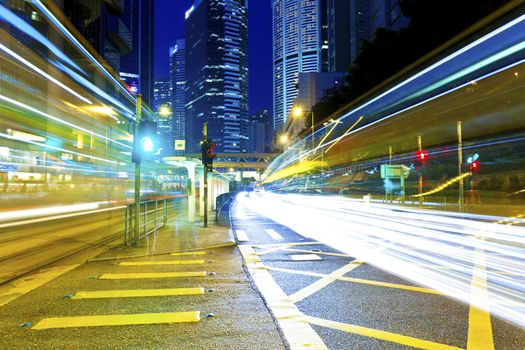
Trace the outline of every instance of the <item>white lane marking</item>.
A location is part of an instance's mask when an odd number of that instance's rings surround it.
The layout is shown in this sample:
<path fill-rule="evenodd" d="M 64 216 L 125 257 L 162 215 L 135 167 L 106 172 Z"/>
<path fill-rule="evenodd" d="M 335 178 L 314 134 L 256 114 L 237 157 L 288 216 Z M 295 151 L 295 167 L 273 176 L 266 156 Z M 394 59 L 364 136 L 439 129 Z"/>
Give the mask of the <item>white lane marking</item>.
<path fill-rule="evenodd" d="M 278 233 L 275 230 L 271 229 L 265 229 L 265 231 L 272 239 L 277 240 L 283 240 L 283 237 Z"/>
<path fill-rule="evenodd" d="M 322 260 L 322 259 L 319 255 L 315 254 L 293 254 L 295 255 L 290 255 L 290 259 L 294 261 L 307 261 Z"/>
<path fill-rule="evenodd" d="M 278 323 L 284 335 L 290 346 L 290 350 L 327 350 L 327 347 L 319 336 L 306 320 L 305 315 L 298 309 L 275 281 L 257 256 L 253 248 L 247 245 L 240 245 L 239 249 L 244 259 L 247 268 L 252 278 Z"/>
<path fill-rule="evenodd" d="M 235 230 L 236 235 L 239 242 L 248 242 L 249 240 L 249 238 L 247 234 L 244 230 Z"/>

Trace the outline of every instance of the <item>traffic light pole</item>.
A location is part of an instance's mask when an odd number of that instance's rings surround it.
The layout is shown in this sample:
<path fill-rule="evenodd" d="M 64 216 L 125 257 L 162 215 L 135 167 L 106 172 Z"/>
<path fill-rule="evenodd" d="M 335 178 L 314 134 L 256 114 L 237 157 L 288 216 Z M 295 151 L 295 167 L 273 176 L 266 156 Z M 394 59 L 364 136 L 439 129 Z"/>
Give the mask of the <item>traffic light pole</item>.
<path fill-rule="evenodd" d="M 462 164 L 463 162 L 462 157 L 463 159 L 462 150 L 462 122 L 458 120 L 457 124 L 458 146 L 458 175 L 460 176 L 459 181 L 459 197 L 458 202 L 459 206 L 459 210 L 462 214 L 464 211 L 464 182 L 462 176 L 461 178 L 462 172 Z"/>
<path fill-rule="evenodd" d="M 136 118 L 134 132 L 134 144 L 135 160 L 134 203 L 135 203 L 134 210 L 134 215 L 135 219 L 134 224 L 134 232 L 132 240 L 132 245 L 136 247 L 140 247 L 140 185 L 141 187 L 140 180 L 141 175 L 140 162 L 141 164 L 139 153 L 139 127 L 141 119 L 142 96 L 138 93 L 136 101 Z"/>
<path fill-rule="evenodd" d="M 421 195 L 423 192 L 423 166 L 420 167 L 419 178 L 419 195 L 418 199 L 419 203 L 419 208 L 421 208 L 422 207 L 423 199 Z M 418 136 L 418 148 L 421 153 L 422 151 L 422 137 L 420 136 Z"/>
<path fill-rule="evenodd" d="M 204 212 L 203 223 L 203 227 L 207 227 L 208 225 L 208 165 L 204 163 L 203 189 L 204 188 L 203 194 L 204 198 L 203 197 L 204 203 Z M 206 143 L 207 141 L 207 123 L 203 123 L 203 142 Z"/>

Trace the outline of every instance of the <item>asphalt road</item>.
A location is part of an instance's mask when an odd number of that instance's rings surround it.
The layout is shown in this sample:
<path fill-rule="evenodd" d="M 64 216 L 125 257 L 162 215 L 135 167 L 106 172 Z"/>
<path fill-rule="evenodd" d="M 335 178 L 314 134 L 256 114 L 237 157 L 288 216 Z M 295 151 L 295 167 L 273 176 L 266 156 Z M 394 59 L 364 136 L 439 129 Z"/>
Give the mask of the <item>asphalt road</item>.
<path fill-rule="evenodd" d="M 254 193 L 238 200 L 232 211 L 232 224 L 247 266 L 262 295 L 272 310 L 292 348 L 343 349 L 492 349 L 525 350 L 525 330 L 516 324 L 473 305 L 481 300 L 487 302 L 488 309 L 496 309 L 502 303 L 510 303 L 507 310 L 520 316 L 525 310 L 523 271 L 494 271 L 501 263 L 520 267 L 523 245 L 512 245 L 508 257 L 503 250 L 497 254 L 488 249 L 500 249 L 503 245 L 488 233 L 481 238 L 486 257 L 484 269 L 479 268 L 478 246 L 468 247 L 473 236 L 466 237 L 459 232 L 459 228 L 468 229 L 469 225 L 487 224 L 488 218 L 453 224 L 442 217 L 429 217 L 427 213 L 408 213 L 416 217 L 401 217 L 404 210 L 377 208 L 381 213 L 356 205 L 334 201 L 323 203 L 323 198 L 263 194 Z M 436 284 L 441 292 L 407 278 L 410 265 L 432 265 L 419 276 L 421 281 L 442 278 L 442 285 Z M 422 228 L 435 219 L 434 227 L 439 227 L 438 239 Z M 473 303 L 460 302 L 461 292 L 468 293 Z M 338 217 L 337 211 L 353 216 Z M 501 282 L 501 275 L 512 276 Z M 513 226 L 504 230 L 522 230 Z M 350 255 L 349 251 L 356 253 L 360 258 Z M 310 327 L 303 326 L 305 319 Z M 468 239 L 467 243 L 457 239 Z"/>

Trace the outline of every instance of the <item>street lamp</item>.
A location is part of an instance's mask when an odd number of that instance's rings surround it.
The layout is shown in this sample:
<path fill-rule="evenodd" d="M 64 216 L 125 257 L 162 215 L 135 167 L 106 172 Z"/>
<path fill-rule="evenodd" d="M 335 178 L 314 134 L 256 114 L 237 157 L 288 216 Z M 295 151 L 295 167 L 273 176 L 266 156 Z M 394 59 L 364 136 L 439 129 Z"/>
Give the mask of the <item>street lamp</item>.
<path fill-rule="evenodd" d="M 281 144 L 285 144 L 288 140 L 288 136 L 286 134 L 282 134 L 280 137 L 280 139 L 279 139 Z"/>
<path fill-rule="evenodd" d="M 167 117 L 171 115 L 172 112 L 169 106 L 167 105 L 161 105 L 158 110 L 158 114 L 163 117 Z"/>
<path fill-rule="evenodd" d="M 292 111 L 292 113 L 293 117 L 297 118 L 301 118 L 304 116 L 304 112 L 301 106 L 295 106 Z M 311 130 L 312 146 L 312 150 L 314 147 L 314 130 L 315 132 L 314 125 L 314 114 L 313 110 L 309 112 L 311 116 Z"/>

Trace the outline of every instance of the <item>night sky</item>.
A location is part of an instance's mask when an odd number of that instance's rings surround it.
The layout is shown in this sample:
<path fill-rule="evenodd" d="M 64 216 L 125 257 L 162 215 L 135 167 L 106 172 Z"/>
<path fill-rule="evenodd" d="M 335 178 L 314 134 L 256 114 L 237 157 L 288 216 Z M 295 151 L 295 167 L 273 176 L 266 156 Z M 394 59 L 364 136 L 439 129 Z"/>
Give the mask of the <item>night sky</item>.
<path fill-rule="evenodd" d="M 272 109 L 272 51 L 271 0 L 249 0 L 249 100 L 250 114 L 254 113 L 263 108 Z M 184 38 L 184 12 L 191 7 L 193 0 L 155 0 L 155 77 L 168 77 L 169 47 L 174 45 L 176 39 Z"/>

